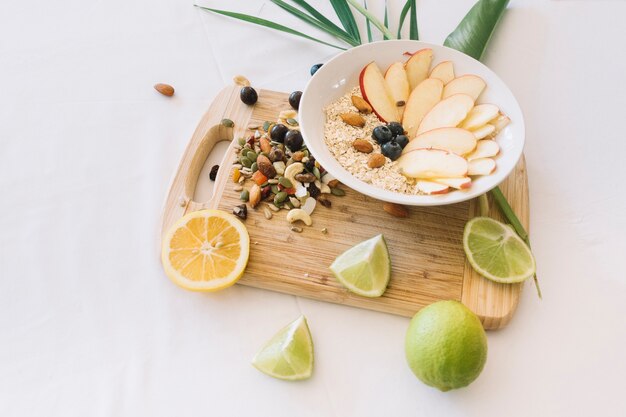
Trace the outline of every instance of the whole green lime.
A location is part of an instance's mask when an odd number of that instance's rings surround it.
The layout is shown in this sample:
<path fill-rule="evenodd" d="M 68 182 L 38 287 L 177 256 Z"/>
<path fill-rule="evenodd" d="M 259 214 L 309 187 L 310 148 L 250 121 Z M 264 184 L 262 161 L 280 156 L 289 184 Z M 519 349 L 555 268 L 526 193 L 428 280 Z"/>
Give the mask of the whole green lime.
<path fill-rule="evenodd" d="M 442 391 L 446 391 L 467 386 L 477 378 L 485 365 L 487 354 L 487 340 L 484 329 L 475 314 L 462 304 L 456 301 L 439 301 L 428 306 L 419 311 L 412 319 L 406 334 L 405 345 L 406 358 L 412 371 L 421 381 Z"/>

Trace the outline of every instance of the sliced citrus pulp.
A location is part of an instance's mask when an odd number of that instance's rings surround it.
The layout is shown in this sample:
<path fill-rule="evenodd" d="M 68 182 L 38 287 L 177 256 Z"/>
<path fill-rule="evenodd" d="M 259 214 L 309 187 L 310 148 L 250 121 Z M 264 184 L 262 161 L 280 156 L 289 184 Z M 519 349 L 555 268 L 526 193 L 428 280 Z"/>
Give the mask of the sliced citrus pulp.
<path fill-rule="evenodd" d="M 241 277 L 247 264 L 249 253 L 249 235 L 243 223 L 234 215 L 218 210 L 201 210 L 187 214 L 174 223 L 163 238 L 161 259 L 166 273 L 173 282 L 186 289 L 196 291 L 216 291 L 232 285 Z"/>
<path fill-rule="evenodd" d="M 301 380 L 311 377 L 313 366 L 313 343 L 305 316 L 300 317 L 279 331 L 256 355 L 251 362 L 257 369 L 266 374 L 273 377 L 286 380 Z"/>
<path fill-rule="evenodd" d="M 330 267 L 337 280 L 351 291 L 359 295 L 369 297 L 379 297 L 385 292 L 390 278 L 391 270 L 391 264 L 388 249 L 383 235 L 378 235 L 374 237 L 358 244 L 337 257 Z"/>
<path fill-rule="evenodd" d="M 533 255 L 529 247 L 511 227 L 488 217 L 477 217 L 470 220 L 465 226 L 463 240 L 464 250 L 472 267 L 481 275 L 493 281 L 504 283 L 514 283 L 521 282 L 534 275 L 536 267 Z"/>

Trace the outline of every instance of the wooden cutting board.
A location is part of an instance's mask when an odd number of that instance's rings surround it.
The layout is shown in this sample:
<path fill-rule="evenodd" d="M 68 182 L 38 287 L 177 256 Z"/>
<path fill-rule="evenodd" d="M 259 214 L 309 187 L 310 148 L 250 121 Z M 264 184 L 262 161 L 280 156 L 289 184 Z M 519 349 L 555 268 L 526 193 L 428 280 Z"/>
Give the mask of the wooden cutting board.
<path fill-rule="evenodd" d="M 476 313 L 487 330 L 504 327 L 513 316 L 519 300 L 522 284 L 505 285 L 492 282 L 476 274 L 466 260 L 462 246 L 462 235 L 465 222 L 477 213 L 478 203 L 474 201 L 439 207 L 411 207 L 409 218 L 401 219 L 393 217 L 382 210 L 382 202 L 343 187 L 347 191 L 344 197 L 331 196 L 332 208 L 326 208 L 318 204 L 313 215 L 313 225 L 300 233 L 293 232 L 285 219 L 287 211 L 281 209 L 270 221 L 264 217 L 262 209 L 249 209 L 246 224 L 251 240 L 251 253 L 246 271 L 239 284 L 310 298 L 410 317 L 422 307 L 439 300 L 460 300 Z M 232 142 L 222 162 L 211 200 L 203 202 L 192 201 L 199 174 L 213 146 L 220 141 L 228 141 L 251 134 L 247 127 L 262 125 L 265 120 L 275 121 L 280 110 L 289 109 L 288 94 L 260 89 L 256 106 L 243 105 L 239 98 L 239 87 L 231 86 L 220 92 L 200 122 L 186 150 L 169 192 L 164 211 L 162 229 L 163 233 L 176 220 L 188 212 L 206 208 L 216 208 L 231 212 L 234 206 L 241 204 L 239 193 L 233 190 L 230 166 L 235 158 Z M 335 280 L 328 268 L 336 256 L 354 245 L 379 233 L 385 235 L 392 261 L 392 277 L 384 296 L 372 299 L 351 294 Z M 524 226 L 528 229 L 529 209 L 527 176 L 523 157 L 517 167 L 501 187 Z M 229 129 L 220 123 L 225 117 L 234 121 L 235 126 Z M 492 202 L 490 216 L 502 219 L 497 207 Z"/>

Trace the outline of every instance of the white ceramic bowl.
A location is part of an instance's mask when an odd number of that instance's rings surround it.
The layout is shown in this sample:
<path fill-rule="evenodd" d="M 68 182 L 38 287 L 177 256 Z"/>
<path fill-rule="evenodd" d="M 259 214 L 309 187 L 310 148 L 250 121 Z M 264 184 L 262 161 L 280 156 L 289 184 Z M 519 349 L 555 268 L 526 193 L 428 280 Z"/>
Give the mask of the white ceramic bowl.
<path fill-rule="evenodd" d="M 515 167 L 522 154 L 525 137 L 525 130 L 522 112 L 513 94 L 500 78 L 482 63 L 458 51 L 443 46 L 417 41 L 401 40 L 375 42 L 353 48 L 339 54 L 323 65 L 310 80 L 303 93 L 300 104 L 299 121 L 304 141 L 311 152 L 323 167 L 345 185 L 361 193 L 380 200 L 408 205 L 425 206 L 452 204 L 470 199 L 485 193 L 495 187 L 505 179 Z M 513 121 L 498 134 L 497 141 L 501 149 L 500 154 L 496 157 L 497 169 L 492 175 L 475 177 L 470 188 L 466 190 L 456 190 L 440 195 L 409 195 L 386 190 L 371 185 L 356 178 L 340 165 L 326 146 L 323 138 L 325 119 L 324 108 L 358 85 L 358 79 L 361 69 L 371 61 L 375 61 L 383 72 L 393 62 L 407 60 L 403 53 L 407 51 L 413 52 L 423 48 L 433 48 L 433 64 L 448 60 L 453 62 L 456 75 L 475 74 L 483 78 L 488 85 L 477 102 L 495 104 Z"/>

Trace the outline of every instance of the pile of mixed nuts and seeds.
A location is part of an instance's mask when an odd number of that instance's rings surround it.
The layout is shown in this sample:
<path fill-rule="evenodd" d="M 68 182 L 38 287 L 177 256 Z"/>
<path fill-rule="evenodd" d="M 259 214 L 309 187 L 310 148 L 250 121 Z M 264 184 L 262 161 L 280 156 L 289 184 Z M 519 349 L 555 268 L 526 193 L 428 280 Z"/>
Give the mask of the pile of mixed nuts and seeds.
<path fill-rule="evenodd" d="M 322 168 L 304 144 L 297 119 L 297 108 L 299 104 L 299 94 L 295 91 L 290 98 L 290 103 L 294 109 L 286 110 L 280 113 L 276 122 L 267 121 L 261 126 L 251 126 L 247 128 L 255 133 L 246 138 L 238 138 L 234 148 L 237 157 L 232 168 L 232 181 L 236 184 L 233 189 L 240 192 L 240 199 L 254 208 L 260 207 L 262 202 L 264 215 L 269 221 L 274 213 L 283 209 L 288 211 L 286 218 L 289 223 L 301 222 L 308 226 L 312 225 L 311 216 L 318 202 L 327 208 L 332 207 L 328 195 L 345 196 L 345 191 L 338 187 L 340 182 Z M 247 216 L 247 206 L 243 204 L 234 208 L 233 213 L 244 220 Z M 301 233 L 303 228 L 293 225 L 290 230 Z"/>

